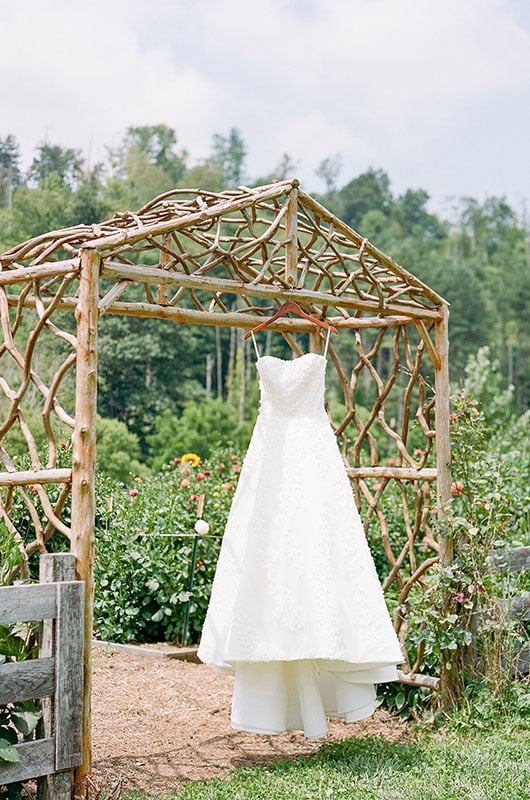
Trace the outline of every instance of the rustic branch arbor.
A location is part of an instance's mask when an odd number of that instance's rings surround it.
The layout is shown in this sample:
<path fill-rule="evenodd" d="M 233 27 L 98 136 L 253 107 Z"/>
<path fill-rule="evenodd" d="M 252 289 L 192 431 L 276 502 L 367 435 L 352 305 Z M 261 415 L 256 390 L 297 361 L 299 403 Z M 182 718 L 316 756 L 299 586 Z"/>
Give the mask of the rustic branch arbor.
<path fill-rule="evenodd" d="M 451 541 L 437 536 L 429 524 L 434 505 L 440 518 L 450 499 L 447 305 L 443 299 L 301 190 L 297 180 L 288 180 L 254 188 L 242 187 L 222 192 L 175 190 L 154 199 L 136 213 L 119 213 L 105 223 L 54 231 L 19 245 L 0 256 L 0 304 L 3 341 L 0 351 L 0 488 L 0 516 L 27 556 L 45 549 L 51 535 L 66 535 L 77 560 L 78 576 L 86 581 L 86 655 L 89 659 L 92 622 L 92 577 L 95 505 L 94 488 L 98 318 L 107 313 L 166 319 L 178 323 L 250 329 L 287 299 L 295 299 L 315 316 L 326 317 L 340 332 L 331 342 L 329 373 L 340 390 L 341 416 L 332 421 L 366 526 L 378 525 L 388 563 L 384 587 L 397 601 L 396 628 L 404 641 L 407 626 L 406 603 L 411 588 L 420 586 L 430 566 L 451 561 Z M 309 333 L 310 347 L 319 350 L 322 336 L 303 318 L 282 318 L 270 326 L 283 335 L 295 353 L 300 353 L 300 333 Z M 401 500 L 399 533 L 379 501 L 392 484 Z M 58 456 L 65 426 L 74 430 L 72 468 L 61 467 Z M 434 685 L 435 678 L 420 675 L 422 648 L 405 670 L 404 682 Z M 10 436 L 27 445 L 28 459 L 23 465 L 10 455 Z M 33 535 L 18 530 L 12 519 L 23 508 Z M 86 765 L 90 759 L 88 701 L 86 705 Z M 48 375 L 50 358 L 41 355 L 53 348 L 55 370 Z M 63 518 L 71 491 L 71 520 Z M 357 405 L 361 387 L 366 407 Z"/>

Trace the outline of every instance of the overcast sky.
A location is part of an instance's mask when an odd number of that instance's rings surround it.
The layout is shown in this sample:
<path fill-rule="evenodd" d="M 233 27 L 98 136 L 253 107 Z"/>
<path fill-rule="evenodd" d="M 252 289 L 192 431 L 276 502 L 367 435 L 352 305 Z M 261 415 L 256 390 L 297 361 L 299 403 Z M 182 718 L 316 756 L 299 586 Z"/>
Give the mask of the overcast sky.
<path fill-rule="evenodd" d="M 91 164 L 103 157 L 105 145 L 117 145 L 128 126 L 164 123 L 176 129 L 179 146 L 189 151 L 191 164 L 208 155 L 212 136 L 237 126 L 247 146 L 246 174 L 249 180 L 270 172 L 287 152 L 296 163 L 296 173 L 308 192 L 324 189 L 314 170 L 325 157 L 341 154 L 343 166 L 338 179 L 339 186 L 371 166 L 387 171 L 395 194 L 409 188 L 425 188 L 440 211 L 455 196 L 504 195 L 518 212 L 530 198 L 530 0 L 196 0 L 0 0 L 0 137 L 12 133 L 20 143 L 26 166 L 42 141 L 80 149 Z"/>

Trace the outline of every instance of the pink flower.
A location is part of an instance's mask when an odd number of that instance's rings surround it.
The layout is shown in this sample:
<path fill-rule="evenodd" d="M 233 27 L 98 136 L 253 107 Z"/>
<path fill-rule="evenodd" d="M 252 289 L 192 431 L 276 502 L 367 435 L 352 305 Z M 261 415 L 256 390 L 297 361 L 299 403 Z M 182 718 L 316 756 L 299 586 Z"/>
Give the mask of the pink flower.
<path fill-rule="evenodd" d="M 129 490 L 129 496 L 131 497 L 135 497 L 139 494 L 138 489 L 134 489 L 134 488 Z"/>
<path fill-rule="evenodd" d="M 394 466 L 395 464 L 395 459 L 394 458 L 390 458 L 386 459 L 387 466 Z"/>
<path fill-rule="evenodd" d="M 383 484 L 380 482 L 376 483 L 373 486 L 374 491 L 378 491 L 380 490 Z"/>
<path fill-rule="evenodd" d="M 457 413 L 451 413 L 450 415 L 450 419 L 454 421 L 458 420 L 459 419 L 461 415 Z"/>
<path fill-rule="evenodd" d="M 206 469 L 203 472 L 204 476 L 210 476 L 212 474 L 211 471 L 212 470 Z"/>
<path fill-rule="evenodd" d="M 179 457 L 175 458 L 174 459 L 173 461 L 174 465 L 179 465 L 177 464 L 181 463 L 181 458 L 177 458 Z"/>
<path fill-rule="evenodd" d="M 458 592 L 453 595 L 453 599 L 457 600 L 457 602 L 462 603 L 464 602 L 466 598 L 463 592 L 459 591 L 461 592 Z"/>
<path fill-rule="evenodd" d="M 233 483 L 229 482 L 221 484 L 223 485 L 221 486 L 228 491 L 230 491 L 234 489 L 235 488 Z"/>
<path fill-rule="evenodd" d="M 464 485 L 462 482 L 458 481 L 457 482 L 453 482 L 451 485 L 451 494 L 457 496 L 463 496 Z"/>
<path fill-rule="evenodd" d="M 64 450 L 67 450 L 68 448 L 68 444 L 65 442 L 61 442 L 59 445 L 60 448 Z"/>
<path fill-rule="evenodd" d="M 200 472 L 196 474 L 195 478 L 197 481 L 201 481 L 203 480 L 205 476 L 203 472 Z"/>
<path fill-rule="evenodd" d="M 420 457 L 424 454 L 424 451 L 420 448 L 415 448 L 414 451 L 413 450 L 415 456 Z"/>
<path fill-rule="evenodd" d="M 189 479 L 185 478 L 183 480 L 182 478 L 180 485 L 184 488 L 189 488 L 191 484 Z"/>

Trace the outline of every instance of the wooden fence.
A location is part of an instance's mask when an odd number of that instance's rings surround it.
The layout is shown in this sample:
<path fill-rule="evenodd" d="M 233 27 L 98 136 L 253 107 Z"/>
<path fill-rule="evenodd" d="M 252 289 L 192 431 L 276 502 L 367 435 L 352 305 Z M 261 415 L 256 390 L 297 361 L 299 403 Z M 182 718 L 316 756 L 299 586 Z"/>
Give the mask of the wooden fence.
<path fill-rule="evenodd" d="M 530 546 L 523 546 L 509 549 L 505 552 L 499 553 L 495 559 L 495 569 L 500 573 L 508 574 L 522 572 L 530 572 Z M 512 597 L 509 603 L 504 609 L 504 623 L 507 619 L 525 626 L 530 625 L 530 591 L 525 591 Z M 513 657 L 513 670 L 516 675 L 530 675 L 530 642 L 527 641 Z"/>
<path fill-rule="evenodd" d="M 42 555 L 40 563 L 40 583 L 0 588 L 0 625 L 7 625 L 22 622 L 36 621 L 42 623 L 39 639 L 39 658 L 19 662 L 12 662 L 0 665 L 0 705 L 31 699 L 41 699 L 43 716 L 36 738 L 16 745 L 20 758 L 18 763 L 0 763 L 0 785 L 38 777 L 38 800 L 69 800 L 72 794 L 73 770 L 82 760 L 83 625 L 84 583 L 75 579 L 74 557 L 68 553 Z"/>

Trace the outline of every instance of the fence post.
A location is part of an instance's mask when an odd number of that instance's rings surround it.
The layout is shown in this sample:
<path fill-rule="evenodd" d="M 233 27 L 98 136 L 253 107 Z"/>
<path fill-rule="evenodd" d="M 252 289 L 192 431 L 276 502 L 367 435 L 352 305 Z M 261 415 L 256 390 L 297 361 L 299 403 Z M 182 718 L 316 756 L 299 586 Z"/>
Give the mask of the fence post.
<path fill-rule="evenodd" d="M 40 583 L 52 583 L 75 580 L 75 557 L 70 553 L 60 553 L 58 554 L 44 554 L 40 555 L 39 575 Z M 37 800 L 71 800 L 73 787 L 73 769 L 67 769 L 39 778 L 37 782 Z M 45 698 L 41 701 L 43 716 L 42 725 L 45 737 L 52 736 L 57 733 L 57 716 L 60 711 L 56 708 L 57 696 L 53 698 Z M 60 622 L 56 619 L 43 621 L 39 657 L 48 657 L 55 656 L 54 649 L 54 643 L 57 627 Z M 56 687 L 58 665 L 56 663 Z"/>

